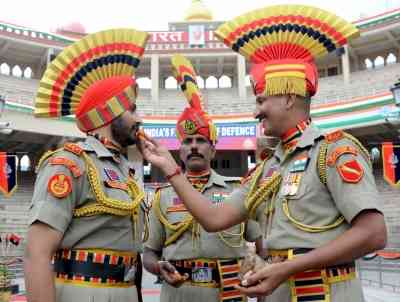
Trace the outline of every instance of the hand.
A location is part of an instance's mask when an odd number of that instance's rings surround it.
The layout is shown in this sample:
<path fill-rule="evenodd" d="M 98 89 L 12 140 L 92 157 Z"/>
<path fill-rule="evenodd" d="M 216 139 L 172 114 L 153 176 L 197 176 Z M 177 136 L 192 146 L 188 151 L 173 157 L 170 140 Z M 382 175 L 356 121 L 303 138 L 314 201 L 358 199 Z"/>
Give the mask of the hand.
<path fill-rule="evenodd" d="M 167 261 L 160 261 L 158 262 L 160 270 L 160 273 L 162 277 L 166 282 L 172 286 L 177 287 L 178 287 L 183 284 L 183 282 L 187 280 L 189 278 L 188 274 L 183 275 L 185 276 L 180 275 L 180 274 L 172 264 Z"/>
<path fill-rule="evenodd" d="M 175 172 L 178 167 L 174 159 L 166 147 L 162 145 L 152 138 L 146 137 L 146 139 L 140 140 L 139 149 L 145 159 L 152 164 L 157 167 L 163 170 L 165 175 L 169 175 Z"/>
<path fill-rule="evenodd" d="M 261 269 L 249 275 L 246 275 L 244 280 L 241 283 L 247 287 L 237 286 L 234 286 L 247 296 L 254 297 L 261 297 L 270 295 L 276 288 L 280 286 L 283 282 L 287 281 L 292 274 L 289 269 L 288 262 L 280 262 L 282 263 L 271 264 L 267 265 Z"/>

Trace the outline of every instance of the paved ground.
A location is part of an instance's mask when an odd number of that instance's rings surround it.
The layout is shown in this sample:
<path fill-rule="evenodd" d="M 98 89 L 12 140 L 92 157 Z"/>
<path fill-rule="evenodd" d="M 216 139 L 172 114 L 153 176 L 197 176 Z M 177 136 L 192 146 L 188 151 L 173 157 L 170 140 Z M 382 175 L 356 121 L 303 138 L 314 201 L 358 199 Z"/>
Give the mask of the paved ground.
<path fill-rule="evenodd" d="M 376 287 L 368 286 L 364 286 L 364 291 L 366 299 L 366 302 L 400 302 L 400 288 L 397 288 L 397 292 L 395 292 L 391 289 L 381 289 Z M 155 277 L 150 274 L 146 272 L 143 278 L 143 288 L 144 302 L 159 302 L 160 285 L 154 283 Z M 26 302 L 25 296 L 21 295 L 19 296 L 14 296 L 11 302 Z M 350 301 L 342 301 L 345 302 L 352 302 Z"/>

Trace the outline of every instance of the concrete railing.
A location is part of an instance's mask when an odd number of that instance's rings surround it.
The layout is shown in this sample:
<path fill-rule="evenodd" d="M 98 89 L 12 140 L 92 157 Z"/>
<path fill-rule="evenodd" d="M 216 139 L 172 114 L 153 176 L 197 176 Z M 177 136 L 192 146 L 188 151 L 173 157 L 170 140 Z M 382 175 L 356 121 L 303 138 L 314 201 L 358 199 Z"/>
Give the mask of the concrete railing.
<path fill-rule="evenodd" d="M 380 68 L 355 72 L 350 74 L 350 82 L 345 85 L 342 75 L 324 78 L 320 79 L 319 90 L 318 94 L 313 98 L 313 104 L 321 104 L 340 101 L 365 96 L 375 95 L 383 92 L 387 92 L 393 84 L 400 76 L 400 62 Z M 247 97 L 244 101 L 239 98 L 237 88 L 203 89 L 204 102 L 210 114 L 233 113 L 248 113 L 254 111 L 254 98 L 251 87 L 247 87 Z M 148 115 L 172 115 L 179 114 L 187 104 L 182 93 L 179 89 L 161 89 L 159 95 L 159 101 L 153 101 L 151 97 L 151 93 L 150 89 L 143 89 L 139 91 L 138 106 L 141 113 Z M 23 104 L 32 106 L 38 87 L 38 80 L 30 79 L 23 79 L 10 76 L 0 75 L 0 94 L 5 95 L 7 100 Z"/>

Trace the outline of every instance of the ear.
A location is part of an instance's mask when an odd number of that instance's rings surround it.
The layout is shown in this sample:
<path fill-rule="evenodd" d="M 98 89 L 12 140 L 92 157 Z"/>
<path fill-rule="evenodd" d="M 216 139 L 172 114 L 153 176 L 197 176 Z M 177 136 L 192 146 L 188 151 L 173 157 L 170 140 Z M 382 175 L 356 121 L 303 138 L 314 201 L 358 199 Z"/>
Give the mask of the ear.
<path fill-rule="evenodd" d="M 296 95 L 292 94 L 288 95 L 287 94 L 285 106 L 287 110 L 289 110 L 293 108 L 295 104 L 296 100 Z"/>
<path fill-rule="evenodd" d="M 215 145 L 211 145 L 211 160 L 215 158 L 216 153 L 216 149 Z"/>
<path fill-rule="evenodd" d="M 183 144 L 181 143 L 179 150 L 179 159 L 183 162 L 184 161 L 183 154 Z"/>

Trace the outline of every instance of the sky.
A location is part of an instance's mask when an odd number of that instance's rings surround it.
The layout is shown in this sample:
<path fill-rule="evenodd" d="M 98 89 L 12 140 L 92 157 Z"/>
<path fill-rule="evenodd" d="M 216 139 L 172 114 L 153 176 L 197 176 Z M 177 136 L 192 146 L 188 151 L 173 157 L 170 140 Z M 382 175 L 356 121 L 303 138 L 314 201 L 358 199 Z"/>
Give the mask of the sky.
<path fill-rule="evenodd" d="M 113 0 L 109 1 L 77 0 L 56 1 L 52 0 L 19 0 L 7 1 L 3 0 L 0 12 L 0 20 L 44 31 L 51 31 L 70 22 L 78 22 L 85 26 L 87 33 L 115 27 L 131 27 L 142 30 L 153 31 L 163 31 L 168 29 L 168 22 L 182 21 L 186 11 L 190 6 L 192 0 Z M 363 17 L 375 15 L 388 10 L 400 7 L 400 0 L 293 0 L 203 0 L 204 4 L 213 12 L 214 20 L 224 21 L 254 9 L 276 4 L 305 4 L 315 6 L 329 10 L 350 21 L 354 21 Z"/>

